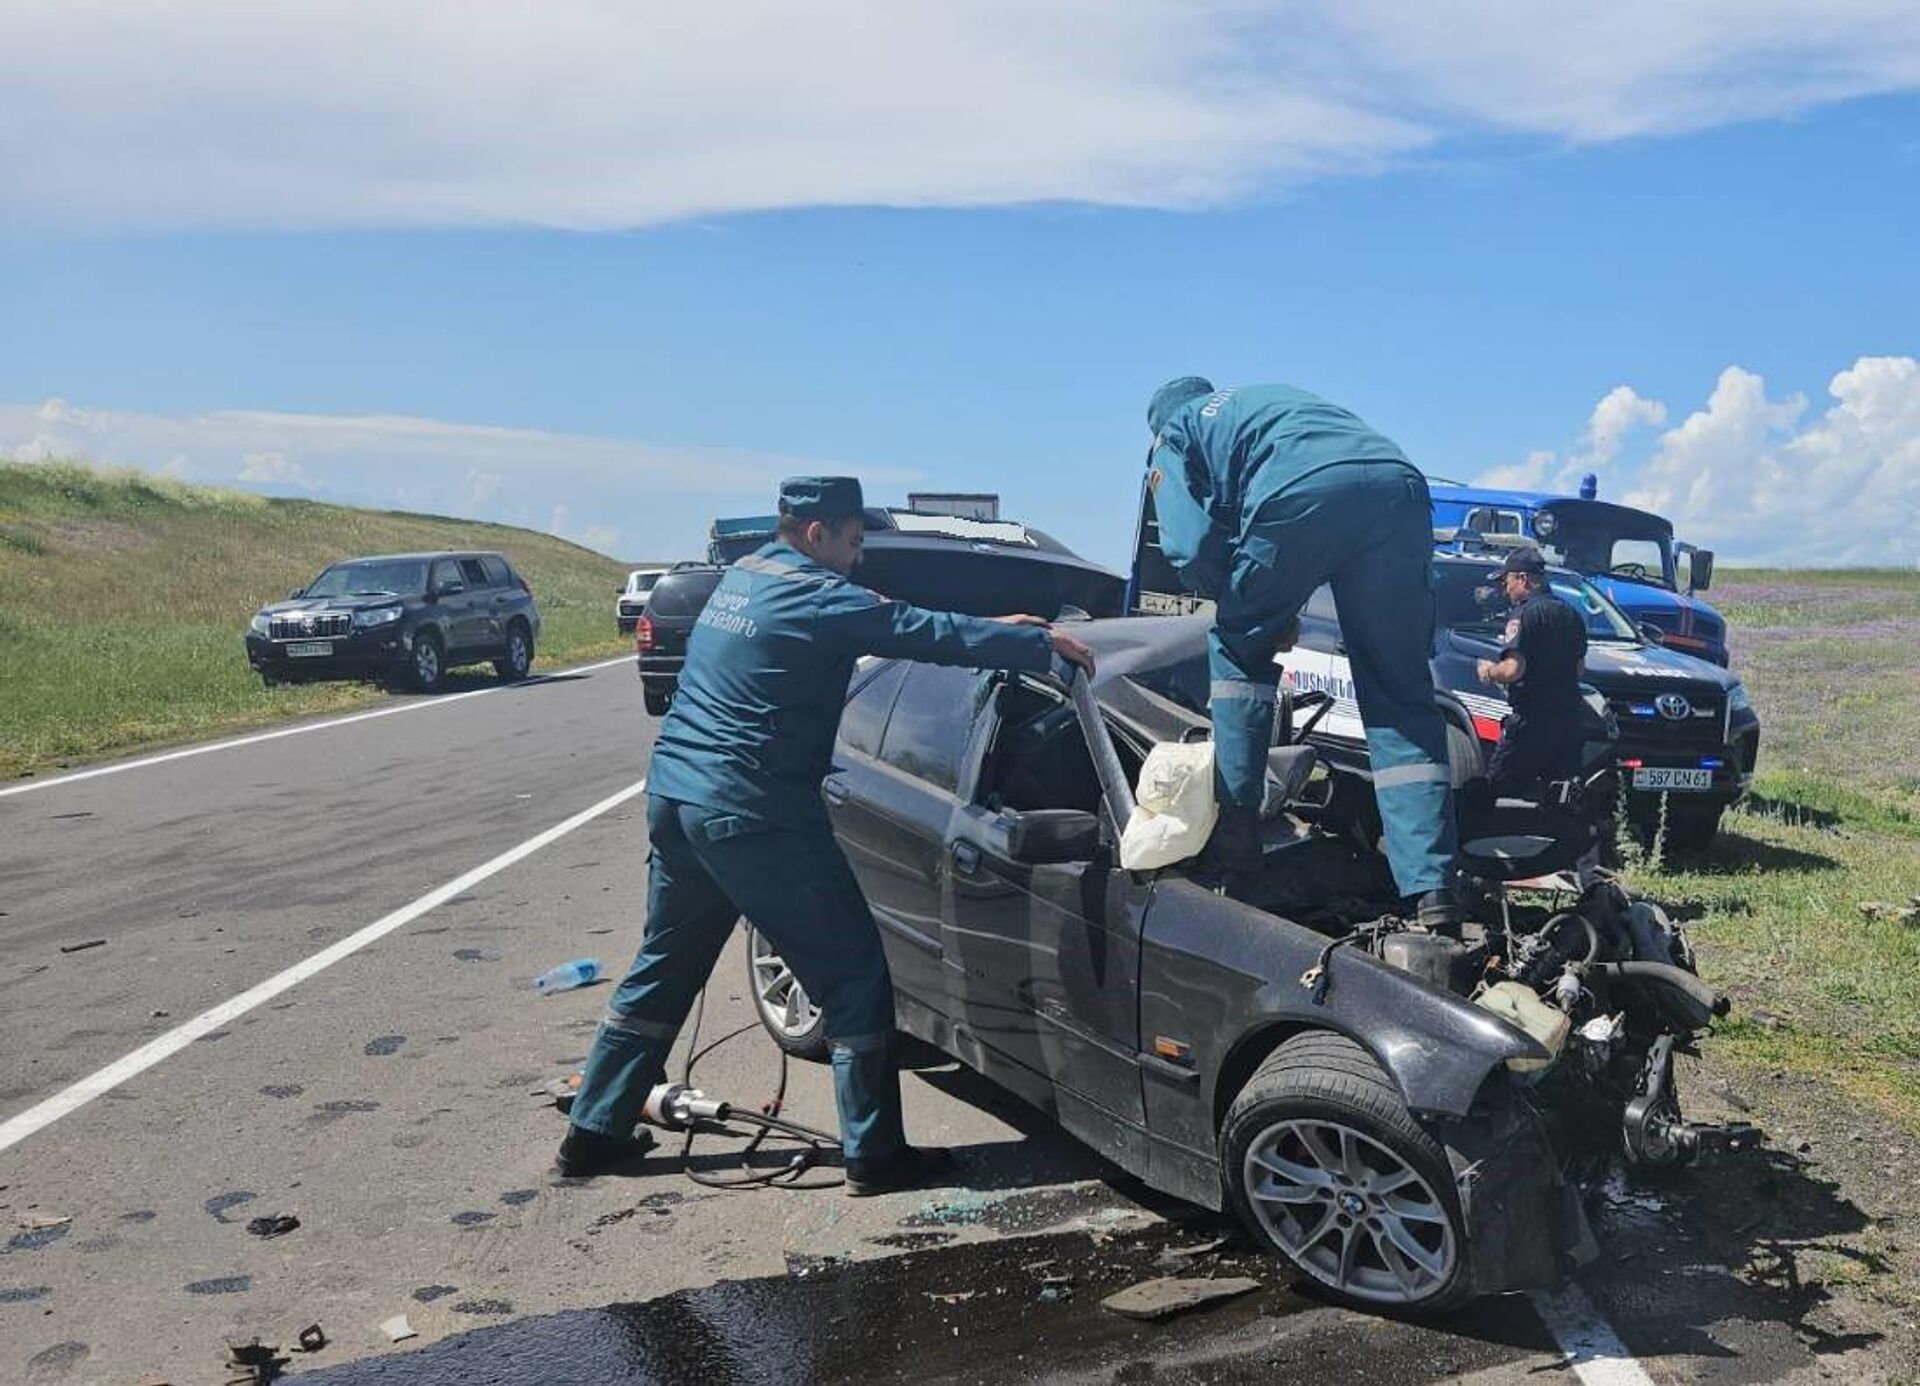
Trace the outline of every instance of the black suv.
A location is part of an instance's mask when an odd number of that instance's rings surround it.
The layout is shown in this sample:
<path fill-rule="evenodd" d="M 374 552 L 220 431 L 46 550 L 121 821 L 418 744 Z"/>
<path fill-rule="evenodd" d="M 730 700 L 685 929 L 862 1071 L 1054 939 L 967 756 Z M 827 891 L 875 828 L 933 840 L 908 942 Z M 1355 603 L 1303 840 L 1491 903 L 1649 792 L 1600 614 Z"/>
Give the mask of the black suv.
<path fill-rule="evenodd" d="M 374 678 L 408 683 L 422 691 L 437 691 L 448 667 L 490 661 L 502 681 L 523 678 L 531 666 L 541 623 L 530 588 L 500 553 L 436 552 L 365 557 L 336 562 L 284 601 L 267 604 L 252 618 L 246 641 L 249 662 L 266 684 L 313 679 Z"/>
<path fill-rule="evenodd" d="M 657 716 L 667 711 L 685 660 L 688 639 L 692 629 L 726 570 L 719 565 L 683 562 L 655 580 L 635 627 L 637 666 L 647 712 Z"/>

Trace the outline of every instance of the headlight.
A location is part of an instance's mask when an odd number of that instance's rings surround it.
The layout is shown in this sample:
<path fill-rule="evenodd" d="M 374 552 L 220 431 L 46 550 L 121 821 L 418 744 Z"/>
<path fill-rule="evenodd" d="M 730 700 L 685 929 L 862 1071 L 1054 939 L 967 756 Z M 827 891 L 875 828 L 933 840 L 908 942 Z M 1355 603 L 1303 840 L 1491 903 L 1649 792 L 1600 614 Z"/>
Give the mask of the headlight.
<path fill-rule="evenodd" d="M 1751 703 L 1743 684 L 1736 682 L 1730 689 L 1728 693 L 1728 708 L 1730 713 L 1734 713 L 1751 710 Z"/>
<path fill-rule="evenodd" d="M 258 635 L 267 635 L 270 630 L 270 620 L 265 612 L 257 613 L 251 618 L 249 627 L 251 632 Z"/>
<path fill-rule="evenodd" d="M 353 623 L 355 627 L 364 629 L 382 626 L 398 621 L 402 615 L 402 608 L 398 606 L 390 606 L 356 611 L 353 616 Z"/>

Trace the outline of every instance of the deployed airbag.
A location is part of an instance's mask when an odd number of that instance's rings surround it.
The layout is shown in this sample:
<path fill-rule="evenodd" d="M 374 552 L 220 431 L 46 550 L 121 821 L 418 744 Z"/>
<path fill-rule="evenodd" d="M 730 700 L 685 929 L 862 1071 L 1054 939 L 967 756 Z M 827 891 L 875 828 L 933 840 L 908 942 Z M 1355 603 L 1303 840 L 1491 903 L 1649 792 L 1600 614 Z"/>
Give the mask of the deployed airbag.
<path fill-rule="evenodd" d="M 1135 809 L 1123 833 L 1120 848 L 1120 865 L 1127 870 L 1154 870 L 1195 856 L 1206 846 L 1219 815 L 1214 792 L 1214 749 L 1210 741 L 1188 744 L 1161 743 L 1153 747 L 1144 760 L 1137 785 Z"/>

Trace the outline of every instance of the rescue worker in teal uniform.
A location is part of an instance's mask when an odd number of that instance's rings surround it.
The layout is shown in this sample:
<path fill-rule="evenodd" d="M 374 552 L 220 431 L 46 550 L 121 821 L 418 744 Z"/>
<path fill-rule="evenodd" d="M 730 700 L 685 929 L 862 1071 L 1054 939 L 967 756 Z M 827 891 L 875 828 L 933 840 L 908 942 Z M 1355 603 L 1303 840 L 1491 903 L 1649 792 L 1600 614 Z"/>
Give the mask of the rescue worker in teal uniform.
<path fill-rule="evenodd" d="M 905 1140 L 892 1042 L 895 1024 L 892 984 L 874 920 L 832 831 L 821 794 L 855 660 L 869 654 L 956 665 L 1042 671 L 1056 654 L 1091 672 L 1092 655 L 1076 637 L 1033 616 L 982 618 L 923 610 L 876 594 L 847 579 L 860 558 L 864 530 L 861 488 L 853 477 L 802 477 L 781 484 L 777 539 L 735 563 L 713 593 L 691 635 L 675 698 L 660 727 L 648 774 L 649 882 L 644 941 L 599 1030 L 555 1165 L 564 1176 L 617 1171 L 652 1143 L 633 1129 L 650 1089 L 663 1080 L 668 1052 L 737 920 L 744 916 L 774 945 L 822 1012 L 829 1041 L 849 1192 L 863 1194 L 930 1183 L 951 1164 L 945 1151 L 913 1148 Z"/>
<path fill-rule="evenodd" d="M 1366 733 L 1388 858 L 1400 891 L 1418 901 L 1418 920 L 1427 927 L 1457 931 L 1460 918 L 1452 887 L 1456 841 L 1444 722 L 1436 704 L 1429 662 L 1433 621 L 1431 504 L 1425 479 L 1396 446 L 1345 409 L 1289 385 L 1264 385 L 1217 390 L 1205 379 L 1186 376 L 1163 387 L 1152 397 L 1147 418 L 1155 437 L 1148 469 L 1162 549 L 1189 588 L 1217 602 L 1210 642 L 1211 703 L 1221 816 L 1207 855 L 1227 871 L 1255 870 L 1260 864 L 1259 817 L 1280 672 L 1274 656 L 1293 647 L 1300 609 L 1321 583 L 1331 584 Z"/>

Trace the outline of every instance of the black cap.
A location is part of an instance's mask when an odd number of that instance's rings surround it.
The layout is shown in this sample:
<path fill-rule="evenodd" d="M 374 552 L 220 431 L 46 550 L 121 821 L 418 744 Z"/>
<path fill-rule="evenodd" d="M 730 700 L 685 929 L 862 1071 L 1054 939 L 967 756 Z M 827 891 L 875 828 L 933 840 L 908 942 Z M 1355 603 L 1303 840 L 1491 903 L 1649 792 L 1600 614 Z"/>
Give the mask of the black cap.
<path fill-rule="evenodd" d="M 787 478 L 780 484 L 779 514 L 803 520 L 835 521 L 862 515 L 863 497 L 859 480 L 851 477 L 800 476 Z"/>
<path fill-rule="evenodd" d="M 1530 574 L 1536 576 L 1544 576 L 1547 570 L 1547 566 L 1539 550 L 1531 545 L 1524 545 L 1510 551 L 1503 562 L 1500 570 L 1503 575 L 1516 572 Z"/>

